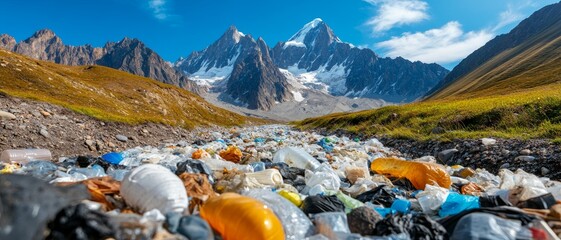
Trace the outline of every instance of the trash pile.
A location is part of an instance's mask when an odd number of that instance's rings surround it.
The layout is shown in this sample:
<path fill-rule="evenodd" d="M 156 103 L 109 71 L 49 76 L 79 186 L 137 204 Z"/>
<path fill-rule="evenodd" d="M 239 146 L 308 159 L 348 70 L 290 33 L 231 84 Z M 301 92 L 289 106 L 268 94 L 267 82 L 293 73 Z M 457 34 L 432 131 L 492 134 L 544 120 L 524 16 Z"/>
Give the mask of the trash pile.
<path fill-rule="evenodd" d="M 557 239 L 561 234 L 561 182 L 535 176 L 520 170 L 513 172 L 502 168 L 497 176 L 485 170 L 438 164 L 432 156 L 410 160 L 400 159 L 398 153 L 386 148 L 376 139 L 362 140 L 297 131 L 286 126 L 272 125 L 232 129 L 209 133 L 214 141 L 181 142 L 154 147 L 139 147 L 120 152 L 110 152 L 99 157 L 83 156 L 59 159 L 53 163 L 49 150 L 5 150 L 0 157 L 0 239 L 282 239 L 540 239 Z"/>

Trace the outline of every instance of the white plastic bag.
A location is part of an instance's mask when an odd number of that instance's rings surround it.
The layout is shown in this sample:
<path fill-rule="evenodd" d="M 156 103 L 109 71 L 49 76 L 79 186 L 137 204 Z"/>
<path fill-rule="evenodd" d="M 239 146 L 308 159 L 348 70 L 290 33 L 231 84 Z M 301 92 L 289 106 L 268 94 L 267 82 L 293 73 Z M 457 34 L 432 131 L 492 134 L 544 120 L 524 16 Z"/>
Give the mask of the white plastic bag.
<path fill-rule="evenodd" d="M 435 214 L 442 205 L 447 199 L 449 193 L 448 189 L 440 187 L 427 184 L 424 191 L 417 194 L 416 197 L 423 211 L 428 214 Z"/>
<path fill-rule="evenodd" d="M 150 164 L 145 164 L 133 170 L 127 174 L 122 182 L 120 191 L 123 198 L 127 204 L 137 209 L 143 213 L 155 209 L 159 210 L 161 213 L 176 212 L 184 212 L 188 207 L 188 199 L 186 191 L 182 181 L 174 174 L 166 168 L 158 165 Z"/>

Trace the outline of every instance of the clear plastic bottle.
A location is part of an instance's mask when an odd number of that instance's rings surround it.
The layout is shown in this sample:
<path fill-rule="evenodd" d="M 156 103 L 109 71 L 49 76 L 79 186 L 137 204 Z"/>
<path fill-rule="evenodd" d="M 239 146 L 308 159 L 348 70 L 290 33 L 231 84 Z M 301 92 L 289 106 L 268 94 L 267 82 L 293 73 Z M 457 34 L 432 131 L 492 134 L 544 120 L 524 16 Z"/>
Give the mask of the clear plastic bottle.
<path fill-rule="evenodd" d="M 46 149 L 13 149 L 9 150 L 4 150 L 0 156 L 0 161 L 8 163 L 15 162 L 25 164 L 33 160 L 51 161 L 52 156 L 50 151 Z"/>

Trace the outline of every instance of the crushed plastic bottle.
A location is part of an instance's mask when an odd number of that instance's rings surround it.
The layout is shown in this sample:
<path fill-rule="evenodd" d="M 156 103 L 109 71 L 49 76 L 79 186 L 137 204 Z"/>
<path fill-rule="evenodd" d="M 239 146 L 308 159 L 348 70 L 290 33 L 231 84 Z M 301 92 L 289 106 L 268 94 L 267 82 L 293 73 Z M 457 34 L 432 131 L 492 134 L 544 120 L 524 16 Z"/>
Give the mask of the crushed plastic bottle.
<path fill-rule="evenodd" d="M 289 166 L 303 169 L 314 170 L 320 166 L 321 164 L 314 158 L 308 153 L 302 149 L 293 147 L 288 147 L 280 150 L 276 152 L 273 158 L 273 162 L 283 162 L 288 164 Z"/>

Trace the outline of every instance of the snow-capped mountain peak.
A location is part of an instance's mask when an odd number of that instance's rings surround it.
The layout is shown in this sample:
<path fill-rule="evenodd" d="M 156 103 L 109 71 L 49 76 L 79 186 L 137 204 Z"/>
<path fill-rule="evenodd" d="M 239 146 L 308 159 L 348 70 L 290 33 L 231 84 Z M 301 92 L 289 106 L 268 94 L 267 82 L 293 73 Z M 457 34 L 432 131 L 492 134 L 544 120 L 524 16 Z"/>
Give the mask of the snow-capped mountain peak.
<path fill-rule="evenodd" d="M 341 42 L 341 40 L 335 35 L 330 27 L 320 18 L 317 18 L 312 21 L 308 23 L 294 35 L 284 44 L 284 48 L 291 46 L 307 48 L 314 47 L 316 43 L 316 38 L 322 38 L 327 37 L 327 45 L 328 45 L 334 42 Z"/>

